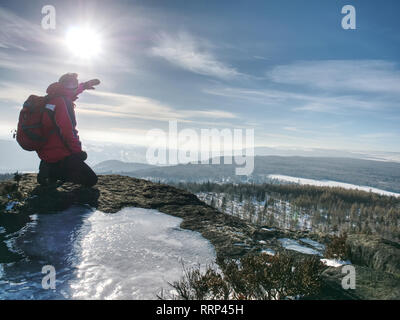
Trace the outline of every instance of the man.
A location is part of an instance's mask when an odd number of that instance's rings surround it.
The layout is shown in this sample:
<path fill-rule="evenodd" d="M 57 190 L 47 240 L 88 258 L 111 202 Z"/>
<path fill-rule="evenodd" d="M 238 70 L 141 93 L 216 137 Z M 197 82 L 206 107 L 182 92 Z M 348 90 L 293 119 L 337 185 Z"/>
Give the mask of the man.
<path fill-rule="evenodd" d="M 97 176 L 88 165 L 84 162 L 87 158 L 87 154 L 83 151 L 76 127 L 75 106 L 74 102 L 79 94 L 87 89 L 94 89 L 93 85 L 97 85 L 101 82 L 98 79 L 79 84 L 77 73 L 69 73 L 62 76 L 58 82 L 52 84 L 48 87 L 47 92 L 49 99 L 45 107 L 54 111 L 54 120 L 51 119 L 48 113 L 44 112 L 42 121 L 44 130 L 49 138 L 44 146 L 37 152 L 41 161 L 37 178 L 38 183 L 46 186 L 55 184 L 59 179 L 62 182 L 70 182 L 88 187 L 94 186 L 97 182 Z"/>

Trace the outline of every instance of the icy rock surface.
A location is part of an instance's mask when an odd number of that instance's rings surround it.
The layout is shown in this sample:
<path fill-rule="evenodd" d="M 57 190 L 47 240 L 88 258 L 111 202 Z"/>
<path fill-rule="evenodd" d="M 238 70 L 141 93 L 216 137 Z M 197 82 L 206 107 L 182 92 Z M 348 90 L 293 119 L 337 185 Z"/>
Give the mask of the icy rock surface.
<path fill-rule="evenodd" d="M 109 214 L 80 207 L 73 207 L 63 212 L 50 215 L 35 215 L 32 222 L 21 231 L 10 238 L 7 243 L 10 248 L 24 255 L 23 260 L 10 264 L 0 264 L 0 299 L 155 299 L 161 288 L 165 289 L 168 294 L 170 289 L 167 283 L 180 279 L 183 274 L 182 263 L 187 267 L 215 263 L 215 252 L 211 244 L 198 233 L 179 228 L 182 219 L 164 214 L 156 210 L 137 208 L 126 208 L 115 214 Z M 53 265 L 56 271 L 56 289 L 42 289 L 42 279 L 47 274 L 41 274 L 44 265 Z"/>

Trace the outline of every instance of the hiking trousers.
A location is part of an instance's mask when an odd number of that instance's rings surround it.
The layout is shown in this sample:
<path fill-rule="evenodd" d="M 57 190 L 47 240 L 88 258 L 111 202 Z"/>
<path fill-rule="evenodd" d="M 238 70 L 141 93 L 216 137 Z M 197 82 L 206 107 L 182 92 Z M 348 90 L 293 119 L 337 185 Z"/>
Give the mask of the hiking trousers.
<path fill-rule="evenodd" d="M 59 180 L 63 182 L 71 182 L 75 184 L 79 184 L 87 187 L 91 187 L 95 185 L 98 180 L 97 176 L 93 170 L 83 161 L 81 156 L 78 152 L 78 154 L 73 154 L 56 163 L 48 163 L 42 160 L 40 163 L 39 172 L 37 179 L 38 183 L 45 186 L 50 185 L 55 183 Z"/>

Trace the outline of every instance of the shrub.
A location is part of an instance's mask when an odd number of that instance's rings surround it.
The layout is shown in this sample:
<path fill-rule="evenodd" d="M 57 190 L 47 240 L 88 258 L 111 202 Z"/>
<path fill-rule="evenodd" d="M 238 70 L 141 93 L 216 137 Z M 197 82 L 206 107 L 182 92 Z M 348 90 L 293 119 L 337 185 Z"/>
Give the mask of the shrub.
<path fill-rule="evenodd" d="M 186 300 L 204 300 L 209 299 L 227 300 L 229 296 L 229 288 L 219 272 L 211 266 L 207 266 L 205 273 L 201 272 L 200 266 L 190 269 L 183 267 L 184 275 L 181 280 L 168 284 L 176 291 L 176 295 L 171 296 L 173 299 Z M 160 299 L 168 298 L 161 293 Z"/>
<path fill-rule="evenodd" d="M 319 292 L 321 284 L 321 274 L 323 266 L 317 257 L 313 256 L 301 259 L 296 258 L 285 251 L 281 251 L 274 256 L 263 254 L 250 254 L 237 260 L 229 259 L 222 262 L 221 265 L 222 272 L 217 271 L 209 265 L 203 274 L 198 267 L 190 270 L 186 270 L 182 279 L 170 284 L 178 294 L 172 298 L 185 300 L 224 299 L 239 299 L 273 300 L 284 299 L 290 299 L 302 296 L 314 295 Z"/>
<path fill-rule="evenodd" d="M 337 259 L 344 260 L 348 259 L 350 251 L 349 247 L 346 243 L 347 238 L 347 234 L 345 233 L 339 236 L 333 236 L 332 240 L 330 241 L 326 247 L 325 252 L 325 257 L 333 259 Z"/>

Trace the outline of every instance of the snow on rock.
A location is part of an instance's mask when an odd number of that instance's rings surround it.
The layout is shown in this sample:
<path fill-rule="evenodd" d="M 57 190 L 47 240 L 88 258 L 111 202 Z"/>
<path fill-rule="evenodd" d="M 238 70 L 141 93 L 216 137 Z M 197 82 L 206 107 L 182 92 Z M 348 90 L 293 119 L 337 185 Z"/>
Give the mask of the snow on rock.
<path fill-rule="evenodd" d="M 271 249 L 265 249 L 261 250 L 261 252 L 262 253 L 273 256 L 275 255 L 275 251 Z"/>
<path fill-rule="evenodd" d="M 316 249 L 321 251 L 325 250 L 325 246 L 322 244 L 316 241 L 306 238 L 301 238 L 300 241 L 312 246 Z"/>
<path fill-rule="evenodd" d="M 39 215 L 37 221 L 10 240 L 14 248 L 25 254 L 25 259 L 10 266 L 0 264 L 0 269 L 3 273 L 0 284 L 0 299 L 156 299 L 162 288 L 166 290 L 171 290 L 167 283 L 179 280 L 183 274 L 182 262 L 186 269 L 199 264 L 203 265 L 215 263 L 215 252 L 211 244 L 198 233 L 179 228 L 182 219 L 164 214 L 156 210 L 137 208 L 126 208 L 114 214 L 107 214 L 100 211 L 94 211 L 81 207 L 74 207 L 57 214 Z M 44 290 L 41 286 L 43 276 L 41 272 L 44 265 L 53 265 L 56 270 L 56 290 Z"/>
<path fill-rule="evenodd" d="M 351 264 L 352 263 L 348 260 L 344 261 L 343 260 L 329 259 L 320 259 L 325 265 L 333 267 L 339 267 L 345 265 Z"/>
<path fill-rule="evenodd" d="M 265 231 L 268 231 L 271 232 L 276 230 L 273 228 L 268 228 L 262 227 L 261 229 Z"/>

